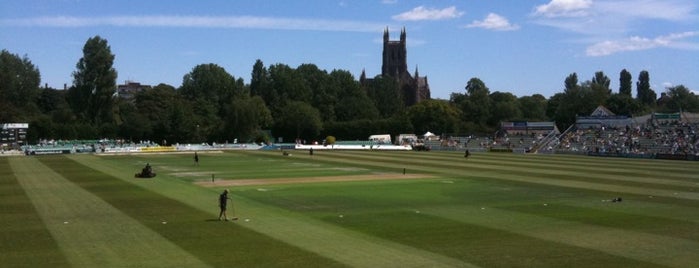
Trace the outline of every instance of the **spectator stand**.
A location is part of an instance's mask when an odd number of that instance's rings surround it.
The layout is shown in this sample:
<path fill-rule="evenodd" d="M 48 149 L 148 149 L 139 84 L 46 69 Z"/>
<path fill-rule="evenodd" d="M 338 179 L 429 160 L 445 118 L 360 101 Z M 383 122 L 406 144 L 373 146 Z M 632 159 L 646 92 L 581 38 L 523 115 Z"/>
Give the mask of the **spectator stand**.
<path fill-rule="evenodd" d="M 539 122 L 517 121 L 515 122 L 501 122 L 500 130 L 495 133 L 493 141 L 489 150 L 492 151 L 498 151 L 524 153 L 536 152 L 545 144 L 555 137 L 560 133 L 554 122 Z"/>
<path fill-rule="evenodd" d="M 578 117 L 575 125 L 564 132 L 553 145 L 556 153 L 570 153 L 600 156 L 611 156 L 694 160 L 699 159 L 699 138 L 696 132 L 699 121 L 699 115 L 688 113 L 652 113 L 647 115 L 631 118 L 623 116 L 618 116 L 598 107 L 592 116 Z"/>

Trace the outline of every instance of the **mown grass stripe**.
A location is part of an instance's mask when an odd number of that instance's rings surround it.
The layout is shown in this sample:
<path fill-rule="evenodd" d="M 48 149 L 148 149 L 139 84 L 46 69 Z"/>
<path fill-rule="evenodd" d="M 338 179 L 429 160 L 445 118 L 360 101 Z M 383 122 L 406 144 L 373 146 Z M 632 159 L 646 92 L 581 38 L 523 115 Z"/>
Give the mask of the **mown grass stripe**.
<path fill-rule="evenodd" d="M 623 257 L 594 249 L 579 247 L 526 235 L 486 226 L 470 224 L 440 216 L 403 210 L 368 213 L 353 213 L 344 218 L 330 217 L 325 219 L 339 225 L 365 232 L 369 234 L 407 244 L 461 259 L 465 259 L 484 267 L 596 267 L 605 266 L 612 267 L 616 266 L 631 267 L 657 267 L 654 264 Z"/>
<path fill-rule="evenodd" d="M 231 189 L 236 213 L 243 221 L 238 221 L 239 226 L 252 229 L 290 244 L 332 259 L 352 267 L 477 267 L 472 264 L 420 249 L 352 231 L 308 217 L 304 215 L 264 204 L 236 195 L 237 189 Z M 131 171 L 124 171 L 123 162 L 113 161 L 113 159 L 82 155 L 69 157 L 100 171 L 115 175 L 123 180 L 149 190 L 180 201 L 209 214 L 216 212 L 215 199 L 221 189 L 196 187 L 189 182 L 169 176 L 157 177 L 158 179 L 149 181 L 133 180 Z M 179 163 L 176 159 L 172 163 Z M 250 223 L 243 220 L 250 219 Z"/>
<path fill-rule="evenodd" d="M 510 186 L 511 190 L 504 194 L 500 182 L 492 182 L 458 181 L 446 184 L 439 181 L 426 180 L 406 182 L 377 182 L 343 183 L 336 185 L 291 186 L 262 192 L 251 189 L 241 193 L 254 199 L 308 214 L 343 227 L 347 227 L 375 236 L 468 261 L 477 265 L 511 267 L 584 267 L 613 266 L 636 267 L 645 266 L 642 262 L 596 250 L 543 240 L 525 235 L 517 235 L 503 230 L 455 222 L 438 217 L 424 216 L 434 206 L 453 206 L 457 204 L 471 204 L 475 202 L 483 202 L 489 207 L 496 205 L 539 203 L 537 195 L 551 193 L 549 189 L 527 186 Z M 570 191 L 564 195 L 581 196 L 575 191 Z M 318 195 L 331 191 L 333 195 Z"/>
<path fill-rule="evenodd" d="M 691 207 L 676 203 L 676 199 L 666 200 L 669 198 L 650 198 L 646 196 L 646 197 L 642 199 L 626 200 L 629 201 L 633 201 L 634 206 L 609 206 L 607 200 L 557 200 L 560 204 L 577 207 L 602 210 L 614 212 L 628 213 L 636 215 L 641 215 L 653 217 L 658 217 L 680 221 L 687 221 L 695 224 L 699 224 L 699 214 L 693 213 L 686 213 L 686 211 L 692 211 L 697 210 L 697 207 Z"/>
<path fill-rule="evenodd" d="M 2 216 L 0 220 L 0 265 L 7 267 L 68 267 L 69 263 L 39 215 L 31 200 L 19 183 L 9 163 L 11 157 L 0 157 L 0 212 Z"/>
<path fill-rule="evenodd" d="M 67 158 L 61 157 L 41 157 L 41 162 L 82 188 L 90 192 L 141 223 L 199 259 L 212 266 L 223 267 L 234 265 L 244 267 L 282 267 L 305 266 L 328 267 L 344 266 L 339 263 L 315 254 L 300 249 L 229 222 L 212 221 L 216 217 L 178 201 L 118 179 Z M 164 220 L 168 224 L 161 224 Z"/>
<path fill-rule="evenodd" d="M 549 178 L 542 176 L 535 176 L 536 172 L 541 170 L 530 169 L 534 174 L 525 176 L 521 175 L 520 169 L 509 168 L 504 164 L 498 165 L 494 163 L 487 165 L 469 165 L 462 162 L 457 163 L 426 161 L 407 161 L 382 154 L 378 154 L 374 156 L 360 155 L 348 153 L 334 153 L 328 152 L 323 158 L 317 157 L 315 161 L 323 161 L 361 165 L 387 169 L 388 168 L 399 169 L 407 167 L 412 171 L 427 172 L 448 175 L 455 175 L 462 176 L 466 174 L 470 176 L 501 180 L 505 180 L 552 185 L 557 186 L 579 188 L 620 193 L 627 193 L 671 197 L 693 200 L 699 200 L 699 193 L 691 192 L 694 188 L 683 191 L 675 190 L 669 190 L 641 187 L 633 187 L 619 184 L 601 183 L 596 183 L 585 181 L 566 180 L 565 173 L 561 173 L 562 178 Z M 540 171 L 544 173 L 551 173 L 544 170 Z"/>
<path fill-rule="evenodd" d="M 699 242 L 699 224 L 686 220 L 678 220 L 656 216 L 652 216 L 639 214 L 634 214 L 622 211 L 615 211 L 587 208 L 562 204 L 548 205 L 542 208 L 542 204 L 517 204 L 519 205 L 501 206 L 496 207 L 505 210 L 559 219 L 567 221 L 571 221 L 598 226 L 613 227 L 623 226 L 625 230 L 646 233 L 691 240 Z M 626 203 L 611 204 L 616 206 L 631 207 L 635 205 Z"/>
<path fill-rule="evenodd" d="M 457 154 L 450 152 L 414 152 L 401 155 L 400 159 L 413 159 L 452 162 L 458 161 L 464 164 L 490 164 L 497 163 L 508 166 L 552 170 L 572 170 L 586 172 L 591 170 L 607 174 L 634 176 L 649 176 L 694 182 L 699 178 L 699 173 L 695 172 L 699 168 L 698 163 L 690 161 L 673 161 L 638 159 L 612 158 L 600 158 L 581 156 L 539 155 L 505 154 L 497 154 L 485 153 L 475 154 L 466 161 L 461 154 Z M 358 155 L 393 155 L 393 152 L 361 152 L 351 152 Z"/>
<path fill-rule="evenodd" d="M 685 179 L 681 180 L 675 179 L 667 179 L 666 175 L 661 179 L 656 177 L 651 179 L 652 174 L 634 173 L 627 175 L 617 175 L 623 173 L 612 169 L 586 169 L 578 168 L 578 162 L 573 165 L 569 163 L 565 165 L 550 166 L 533 164 L 529 165 L 524 165 L 515 160 L 504 163 L 500 160 L 496 161 L 478 160 L 470 159 L 466 161 L 460 158 L 460 165 L 455 163 L 454 159 L 440 159 L 431 160 L 419 159 L 413 159 L 426 165 L 448 167 L 453 166 L 467 168 L 472 171 L 486 171 L 497 170 L 500 172 L 505 173 L 509 171 L 521 175 L 534 175 L 549 178 L 563 178 L 567 180 L 580 180 L 590 182 L 603 182 L 607 183 L 646 186 L 654 188 L 663 188 L 669 190 L 685 191 L 688 189 L 699 189 L 698 179 L 696 180 Z M 390 162 L 402 162 L 407 159 L 400 159 L 392 158 L 381 161 Z M 360 153 L 355 157 L 377 157 L 377 155 L 369 155 Z M 692 172 L 688 172 L 685 176 L 696 175 Z M 604 174 L 604 176 L 595 176 L 595 174 Z M 594 174 L 589 171 L 594 170 Z"/>
<path fill-rule="evenodd" d="M 699 267 L 699 243 L 694 241 L 606 227 L 584 224 L 576 222 L 555 219 L 493 208 L 483 208 L 462 206 L 449 208 L 442 206 L 442 207 L 423 208 L 424 213 L 471 224 L 493 228 L 550 241 L 596 250 L 640 261 L 673 267 Z"/>
<path fill-rule="evenodd" d="M 265 166 L 274 165 L 276 168 L 272 170 L 267 168 L 251 169 L 247 166 L 252 162 L 249 157 L 241 158 L 234 154 L 230 153 L 221 154 L 209 155 L 205 161 L 200 161 L 200 166 L 195 166 L 184 162 L 189 162 L 190 160 L 183 162 L 181 154 L 174 157 L 166 155 L 160 156 L 158 161 L 150 164 L 157 166 L 159 170 L 180 178 L 184 178 L 192 180 L 210 180 L 212 174 L 219 179 L 244 179 L 292 177 L 325 176 L 333 176 L 347 173 L 347 171 L 337 169 L 326 164 L 319 163 L 297 162 L 290 162 L 285 159 L 273 160 L 268 158 L 257 163 L 265 163 Z M 207 172 L 207 167 L 213 166 L 227 166 L 231 170 L 212 172 Z M 134 171 L 154 159 L 140 156 L 138 162 L 143 162 L 134 166 Z M 356 174 L 367 174 L 369 171 L 355 170 Z M 114 157 L 117 158 L 127 158 L 125 157 Z"/>
<path fill-rule="evenodd" d="M 33 157 L 24 157 L 11 160 L 12 168 L 21 179 L 21 183 L 37 208 L 44 223 L 54 237 L 72 266 L 80 267 L 121 266 L 171 267 L 177 266 L 207 267 L 199 260 L 92 194 L 75 185 L 50 169 Z"/>

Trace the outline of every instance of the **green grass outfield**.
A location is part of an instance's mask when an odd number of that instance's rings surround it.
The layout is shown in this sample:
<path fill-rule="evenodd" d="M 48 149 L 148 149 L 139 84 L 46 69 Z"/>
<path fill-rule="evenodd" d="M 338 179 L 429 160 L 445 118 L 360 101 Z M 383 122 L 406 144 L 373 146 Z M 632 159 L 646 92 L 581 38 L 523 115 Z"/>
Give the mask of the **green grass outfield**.
<path fill-rule="evenodd" d="M 28 157 L 0 157 L 0 267 L 462 267 L 699 267 L 699 162 L 550 155 L 474 154 L 467 159 L 455 152 L 316 151 L 314 157 L 299 151 L 283 157 L 280 152 L 243 151 L 219 153 L 200 153 L 200 166 L 194 166 L 193 154 L 152 154 L 121 156 L 76 155 Z M 225 187 L 231 190 L 234 203 L 229 213 L 241 218 L 237 221 L 218 221 L 217 196 Z M 158 176 L 153 179 L 136 179 L 132 176 L 149 162 Z M 232 180 L 241 182 L 251 179 L 280 183 L 226 186 Z M 372 180 L 320 182 L 320 178 L 353 178 L 370 176 Z M 203 186 L 198 183 L 210 183 L 213 175 L 215 185 Z M 614 197 L 621 197 L 623 202 L 610 202 Z"/>

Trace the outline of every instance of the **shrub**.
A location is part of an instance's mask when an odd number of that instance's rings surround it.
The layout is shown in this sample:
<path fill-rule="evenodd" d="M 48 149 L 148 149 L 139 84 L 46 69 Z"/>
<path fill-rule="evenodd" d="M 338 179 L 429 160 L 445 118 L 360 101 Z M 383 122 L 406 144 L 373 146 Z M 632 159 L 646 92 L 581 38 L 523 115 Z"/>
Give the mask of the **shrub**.
<path fill-rule="evenodd" d="M 335 144 L 336 140 L 337 139 L 333 136 L 327 136 L 325 140 L 325 144 L 330 145 Z"/>

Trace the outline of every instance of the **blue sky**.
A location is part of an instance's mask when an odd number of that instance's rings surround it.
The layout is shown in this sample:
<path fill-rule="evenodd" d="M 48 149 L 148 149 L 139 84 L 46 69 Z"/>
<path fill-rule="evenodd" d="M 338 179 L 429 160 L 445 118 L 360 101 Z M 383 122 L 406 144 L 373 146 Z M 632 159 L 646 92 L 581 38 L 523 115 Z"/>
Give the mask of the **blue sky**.
<path fill-rule="evenodd" d="M 652 87 L 659 95 L 666 87 L 681 84 L 699 93 L 699 4 L 694 0 L 556 0 L 449 1 L 368 0 L 364 1 L 336 0 L 320 1 L 208 0 L 194 1 L 172 0 L 168 1 L 6 0 L 0 3 L 0 48 L 29 58 L 40 70 L 43 84 L 58 88 L 72 84 L 72 74 L 87 39 L 97 35 L 107 39 L 115 58 L 114 66 L 118 73 L 118 84 L 128 80 L 154 85 L 164 83 L 179 87 L 185 74 L 198 64 L 215 63 L 248 83 L 254 60 L 260 59 L 268 66 L 280 62 L 295 67 L 304 63 L 313 63 L 326 70 L 341 69 L 351 71 L 357 79 L 363 68 L 370 77 L 381 73 L 382 31 L 389 26 L 392 41 L 397 40 L 402 26 L 407 30 L 409 71 L 419 68 L 420 76 L 428 76 L 433 98 L 448 98 L 452 92 L 463 92 L 468 79 L 479 77 L 492 91 L 510 92 L 520 97 L 538 93 L 548 97 L 562 91 L 564 79 L 575 71 L 581 82 L 592 78 L 597 71 L 602 71 L 612 80 L 611 89 L 617 93 L 620 70 L 626 69 L 632 74 L 634 83 L 642 70 L 649 70 Z"/>

